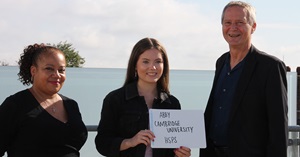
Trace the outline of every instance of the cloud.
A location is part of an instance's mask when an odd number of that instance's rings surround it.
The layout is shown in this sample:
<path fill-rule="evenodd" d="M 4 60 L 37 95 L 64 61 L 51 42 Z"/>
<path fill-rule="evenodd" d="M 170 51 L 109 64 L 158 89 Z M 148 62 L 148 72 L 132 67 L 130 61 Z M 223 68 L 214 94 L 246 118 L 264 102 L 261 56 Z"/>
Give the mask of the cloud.
<path fill-rule="evenodd" d="M 222 53 L 228 50 L 228 47 L 222 36 L 221 30 L 220 17 L 222 6 L 213 2 L 199 1 L 167 0 L 115 0 L 111 1 L 99 0 L 53 0 L 46 3 L 36 0 L 26 0 L 16 1 L 4 0 L 0 2 L 0 42 L 4 45 L 0 47 L 0 60 L 5 60 L 12 64 L 17 60 L 24 47 L 30 44 L 43 42 L 56 44 L 63 40 L 73 44 L 74 47 L 86 61 L 84 67 L 99 67 L 126 68 L 128 59 L 132 48 L 137 41 L 145 37 L 153 37 L 161 41 L 166 48 L 170 59 L 170 67 L 173 69 L 189 69 L 214 70 L 215 61 Z M 269 48 L 272 42 L 268 36 L 264 36 L 264 31 L 269 27 L 267 24 L 262 26 L 256 33 L 255 41 L 259 41 L 263 48 Z M 291 46 L 286 43 L 286 47 Z"/>
<path fill-rule="evenodd" d="M 172 63 L 171 67 L 182 69 L 189 69 L 190 63 L 197 64 L 201 63 L 201 59 L 190 62 L 197 56 L 204 52 L 201 50 L 202 44 L 207 46 L 211 38 L 213 27 L 208 17 L 199 14 L 197 6 L 188 3 L 186 4 L 172 0 L 166 0 L 162 1 L 156 0 L 151 1 L 145 0 L 133 0 L 129 1 L 123 0 L 108 1 L 90 0 L 85 1 L 77 0 L 62 1 L 58 0 L 50 1 L 47 5 L 36 0 L 24 0 L 17 4 L 14 2 L 0 2 L 5 6 L 15 6 L 12 8 L 4 10 L 10 15 L 1 22 L 1 27 L 5 27 L 7 31 L 0 33 L 4 36 L 9 37 L 9 40 L 1 39 L 9 48 L 1 48 L 2 53 L 1 58 L 11 54 L 16 61 L 22 48 L 29 44 L 42 42 L 49 43 L 57 43 L 61 41 L 66 41 L 72 43 L 81 56 L 86 59 L 85 67 L 126 67 L 130 52 L 135 43 L 142 38 L 147 37 L 154 37 L 161 41 L 165 46 L 170 54 L 170 59 Z M 206 37 L 201 39 L 201 35 Z"/>

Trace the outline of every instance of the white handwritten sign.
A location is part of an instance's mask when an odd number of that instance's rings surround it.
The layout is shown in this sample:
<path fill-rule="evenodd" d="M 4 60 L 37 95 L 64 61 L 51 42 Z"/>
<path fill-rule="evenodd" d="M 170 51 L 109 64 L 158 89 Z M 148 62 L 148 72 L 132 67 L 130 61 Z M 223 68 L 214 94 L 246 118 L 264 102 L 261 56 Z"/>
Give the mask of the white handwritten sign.
<path fill-rule="evenodd" d="M 205 148 L 206 146 L 205 130 L 204 125 L 204 115 L 202 110 L 174 110 L 154 109 L 150 109 L 149 113 L 150 125 L 150 130 L 154 133 L 155 137 L 154 141 L 151 142 L 151 148 L 178 148 L 181 146 L 185 146 L 191 148 Z"/>

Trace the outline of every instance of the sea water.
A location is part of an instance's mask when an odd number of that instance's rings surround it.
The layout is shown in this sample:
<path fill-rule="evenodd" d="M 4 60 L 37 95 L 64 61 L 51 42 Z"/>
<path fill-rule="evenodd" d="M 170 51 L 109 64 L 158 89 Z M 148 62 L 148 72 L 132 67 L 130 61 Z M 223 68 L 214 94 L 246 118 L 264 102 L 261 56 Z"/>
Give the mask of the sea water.
<path fill-rule="evenodd" d="M 111 91 L 121 87 L 125 81 L 126 69 L 106 68 L 67 68 L 66 73 L 67 78 L 63 87 L 59 93 L 74 99 L 78 102 L 83 119 L 86 125 L 98 125 L 100 118 L 100 114 L 104 97 Z M 200 109 L 204 110 L 207 102 L 213 80 L 214 71 L 198 70 L 170 70 L 170 90 L 172 95 L 176 96 L 179 100 L 183 109 Z M 17 73 L 20 71 L 17 66 L 0 66 L 0 102 L 2 103 L 6 97 L 19 91 L 30 87 L 23 85 L 18 79 Z M 102 157 L 97 151 L 95 147 L 94 140 L 96 132 L 89 132 L 88 139 L 80 152 L 82 157 Z M 192 157 L 198 157 L 199 152 L 198 149 L 192 149 Z"/>

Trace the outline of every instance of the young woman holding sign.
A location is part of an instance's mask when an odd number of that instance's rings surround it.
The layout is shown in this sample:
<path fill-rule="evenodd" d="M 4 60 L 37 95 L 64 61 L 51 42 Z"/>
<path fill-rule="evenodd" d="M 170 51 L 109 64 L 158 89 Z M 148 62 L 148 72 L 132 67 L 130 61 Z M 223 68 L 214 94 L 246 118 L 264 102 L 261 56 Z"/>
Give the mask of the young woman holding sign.
<path fill-rule="evenodd" d="M 96 147 L 99 153 L 105 156 L 135 157 L 139 157 L 143 156 L 148 157 L 187 157 L 191 155 L 191 149 L 183 146 L 176 149 L 158 149 L 150 147 L 151 141 L 156 139 L 152 131 L 148 130 L 149 126 L 149 108 L 164 109 L 180 109 L 180 103 L 174 96 L 170 95 L 169 86 L 169 64 L 165 48 L 155 39 L 151 38 L 143 38 L 134 46 L 128 63 L 126 79 L 124 85 L 120 88 L 111 92 L 104 98 L 101 116 L 98 128 L 98 133 L 95 139 Z"/>

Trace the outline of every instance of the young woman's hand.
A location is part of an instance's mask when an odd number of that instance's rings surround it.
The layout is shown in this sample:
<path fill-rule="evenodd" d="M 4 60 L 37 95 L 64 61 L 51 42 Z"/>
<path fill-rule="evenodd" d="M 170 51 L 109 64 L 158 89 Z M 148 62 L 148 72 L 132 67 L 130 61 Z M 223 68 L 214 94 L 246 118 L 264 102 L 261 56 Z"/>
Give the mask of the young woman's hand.
<path fill-rule="evenodd" d="M 155 137 L 152 131 L 148 130 L 142 130 L 140 131 L 133 137 L 129 139 L 126 139 L 122 141 L 120 151 L 125 150 L 129 148 L 134 147 L 139 144 L 145 144 L 146 146 L 150 144 L 151 142 L 152 141 L 153 141 Z"/>
<path fill-rule="evenodd" d="M 187 147 L 181 146 L 181 147 L 174 150 L 175 156 L 176 157 L 190 157 L 191 155 L 191 149 Z"/>

